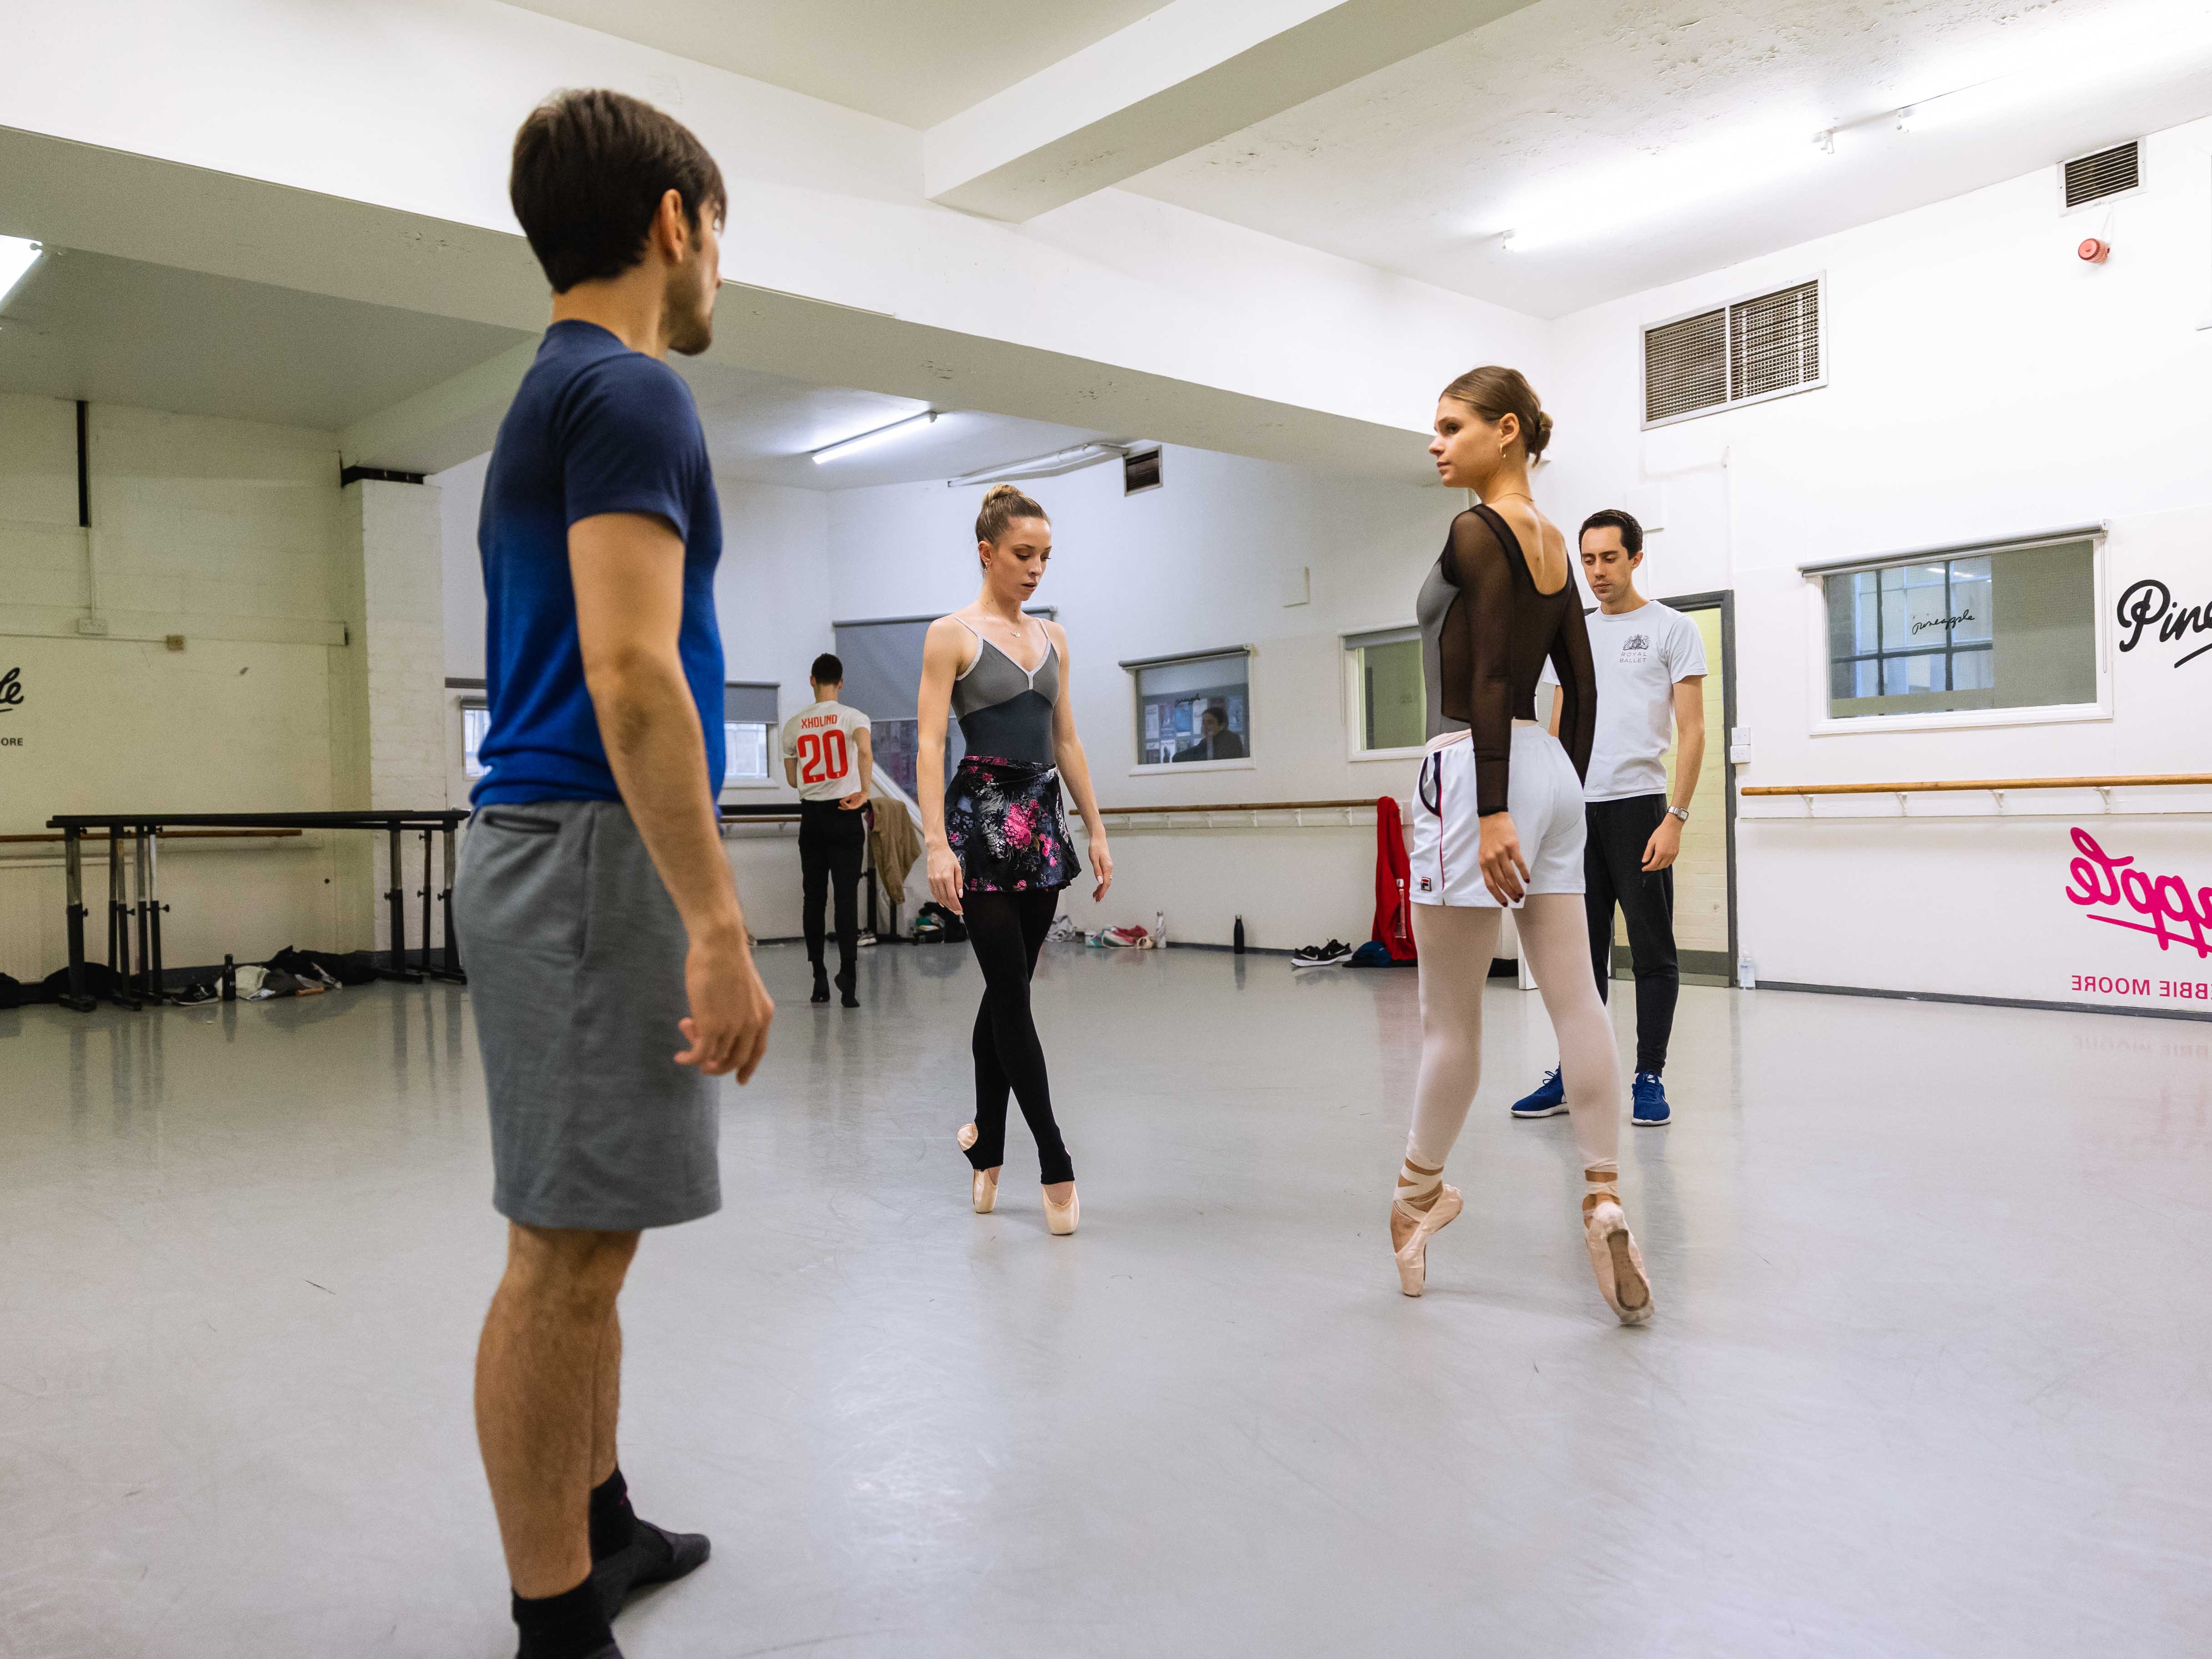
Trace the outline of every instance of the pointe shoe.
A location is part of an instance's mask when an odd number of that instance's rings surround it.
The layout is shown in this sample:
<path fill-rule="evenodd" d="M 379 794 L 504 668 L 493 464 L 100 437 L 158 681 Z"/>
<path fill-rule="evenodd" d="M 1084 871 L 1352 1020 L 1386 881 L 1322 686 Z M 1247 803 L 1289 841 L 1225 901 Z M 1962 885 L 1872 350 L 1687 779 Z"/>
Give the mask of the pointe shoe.
<path fill-rule="evenodd" d="M 1586 1243 L 1601 1293 L 1623 1325 L 1638 1325 L 1647 1322 L 1653 1313 L 1653 1298 L 1638 1248 L 1616 1199 L 1605 1195 L 1584 1211 L 1583 1220 Z"/>
<path fill-rule="evenodd" d="M 1072 1194 L 1066 1206 L 1056 1205 L 1048 1194 L 1042 1198 L 1043 1209 L 1049 1232 L 1055 1236 L 1069 1236 L 1076 1232 L 1079 1213 L 1079 1194 Z"/>
<path fill-rule="evenodd" d="M 999 1176 L 994 1171 L 971 1170 L 971 1202 L 975 1212 L 980 1215 L 991 1213 L 994 1207 Z M 972 1148 L 980 1136 L 975 1124 L 971 1122 L 962 1127 L 957 1136 L 957 1144 L 963 1153 Z"/>
<path fill-rule="evenodd" d="M 1430 1239 L 1463 1212 L 1463 1201 L 1460 1190 L 1448 1184 L 1441 1186 L 1437 1198 L 1426 1212 L 1417 1210 L 1399 1200 L 1394 1200 L 1391 1214 L 1391 1236 L 1403 1295 L 1417 1297 L 1423 1294 L 1425 1283 L 1425 1252 Z"/>

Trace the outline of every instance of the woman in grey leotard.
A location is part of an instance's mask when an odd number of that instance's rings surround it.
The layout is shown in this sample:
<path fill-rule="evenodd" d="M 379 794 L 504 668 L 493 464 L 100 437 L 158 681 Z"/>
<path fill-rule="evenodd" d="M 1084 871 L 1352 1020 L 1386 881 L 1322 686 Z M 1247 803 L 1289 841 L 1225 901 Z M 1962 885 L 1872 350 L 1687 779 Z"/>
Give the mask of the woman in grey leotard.
<path fill-rule="evenodd" d="M 988 494 L 975 527 L 984 586 L 975 604 L 931 625 L 925 644 L 917 767 L 930 884 L 936 900 L 963 917 L 986 984 L 971 1042 L 976 1079 L 976 1115 L 957 1138 L 971 1166 L 971 1200 L 978 1214 L 992 1211 L 1004 1154 L 1005 1117 L 1011 1093 L 1037 1142 L 1046 1218 L 1054 1234 L 1073 1233 L 1079 1216 L 1072 1164 L 1053 1113 L 1045 1064 L 1030 1010 L 1030 981 L 1061 889 L 1075 882 L 1079 869 L 1062 801 L 1062 779 L 1085 822 L 1097 899 L 1111 884 L 1112 860 L 1066 691 L 1068 670 L 1066 635 L 1057 624 L 1024 614 L 1051 553 L 1050 526 L 1041 507 L 1009 484 Z M 948 718 L 958 717 L 966 752 L 947 787 L 942 771 Z"/>

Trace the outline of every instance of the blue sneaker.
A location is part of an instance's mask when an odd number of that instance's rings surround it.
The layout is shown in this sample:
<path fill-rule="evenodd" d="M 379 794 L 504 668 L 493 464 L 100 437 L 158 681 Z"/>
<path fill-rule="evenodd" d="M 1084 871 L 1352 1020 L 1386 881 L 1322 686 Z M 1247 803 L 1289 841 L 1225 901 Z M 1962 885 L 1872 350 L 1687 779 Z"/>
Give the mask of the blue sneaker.
<path fill-rule="evenodd" d="M 1671 1121 L 1671 1109 L 1660 1074 L 1646 1072 L 1635 1073 L 1632 1082 L 1632 1122 L 1638 1127 L 1655 1127 L 1667 1125 Z"/>
<path fill-rule="evenodd" d="M 1517 1119 L 1540 1119 L 1559 1115 L 1568 1110 L 1565 1097 L 1564 1084 L 1559 1068 L 1555 1067 L 1548 1071 L 1535 1090 L 1516 1102 L 1511 1108 L 1511 1115 Z"/>

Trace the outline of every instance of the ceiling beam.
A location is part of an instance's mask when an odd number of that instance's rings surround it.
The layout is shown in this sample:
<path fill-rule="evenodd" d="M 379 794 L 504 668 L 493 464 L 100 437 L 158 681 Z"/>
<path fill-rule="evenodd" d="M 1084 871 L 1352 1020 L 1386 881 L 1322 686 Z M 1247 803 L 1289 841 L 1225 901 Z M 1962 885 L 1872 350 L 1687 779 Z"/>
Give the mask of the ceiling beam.
<path fill-rule="evenodd" d="M 1522 8 L 1532 0 L 1172 0 L 1172 3 L 927 131 L 922 141 L 926 193 L 940 204 L 1001 220 L 1023 221 L 1123 180 Z"/>

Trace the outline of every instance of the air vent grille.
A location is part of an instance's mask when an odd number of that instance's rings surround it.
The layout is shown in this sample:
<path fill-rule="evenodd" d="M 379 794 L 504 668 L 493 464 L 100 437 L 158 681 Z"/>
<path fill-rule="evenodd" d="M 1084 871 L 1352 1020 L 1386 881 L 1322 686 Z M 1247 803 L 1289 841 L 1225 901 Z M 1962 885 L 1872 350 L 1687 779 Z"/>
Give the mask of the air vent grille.
<path fill-rule="evenodd" d="M 2140 183 L 2139 145 L 2133 141 L 2068 161 L 2063 165 L 2063 191 L 2065 206 L 2069 209 L 2135 189 Z"/>
<path fill-rule="evenodd" d="M 1814 280 L 1647 329 L 1644 335 L 1645 423 L 1655 424 L 1818 385 L 1821 380 L 1820 283 Z"/>
<path fill-rule="evenodd" d="M 1123 460 L 1125 496 L 1158 488 L 1162 485 L 1162 450 L 1154 448 L 1145 453 L 1125 455 Z"/>
<path fill-rule="evenodd" d="M 1717 310 L 1650 329 L 1645 335 L 1646 422 L 1657 422 L 1726 404 L 1728 398 L 1727 313 Z"/>
<path fill-rule="evenodd" d="M 1819 284 L 1812 282 L 1736 304 L 1729 308 L 1729 374 L 1732 401 L 1759 397 L 1806 385 L 1820 379 Z"/>

